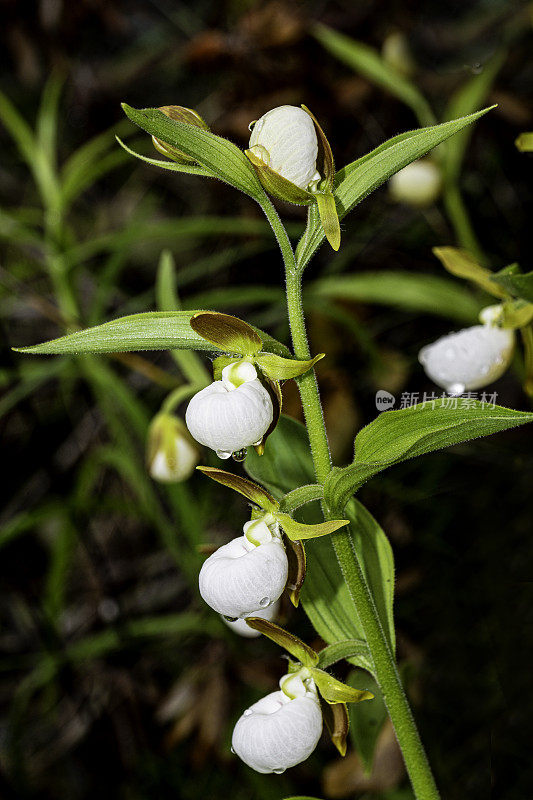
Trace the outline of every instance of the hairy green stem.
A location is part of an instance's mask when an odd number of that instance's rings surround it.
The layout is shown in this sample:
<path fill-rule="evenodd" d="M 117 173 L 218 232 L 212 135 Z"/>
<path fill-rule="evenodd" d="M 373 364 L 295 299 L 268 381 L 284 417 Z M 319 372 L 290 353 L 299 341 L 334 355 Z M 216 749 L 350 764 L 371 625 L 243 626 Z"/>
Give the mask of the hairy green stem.
<path fill-rule="evenodd" d="M 439 795 L 407 698 L 403 689 L 394 658 L 348 530 L 344 529 L 332 534 L 332 542 L 345 580 L 357 609 L 374 665 L 376 677 L 381 688 L 403 755 L 405 763 L 417 800 L 439 800 Z M 301 359 L 310 359 L 302 301 L 302 276 L 297 267 L 293 251 L 285 230 L 273 206 L 265 202 L 263 209 L 273 229 L 281 249 L 285 265 L 288 312 L 295 357 Z M 317 480 L 323 484 L 331 469 L 331 459 L 315 372 L 312 370 L 297 379 L 306 422 Z M 326 518 L 331 518 L 343 510 L 324 508 Z"/>

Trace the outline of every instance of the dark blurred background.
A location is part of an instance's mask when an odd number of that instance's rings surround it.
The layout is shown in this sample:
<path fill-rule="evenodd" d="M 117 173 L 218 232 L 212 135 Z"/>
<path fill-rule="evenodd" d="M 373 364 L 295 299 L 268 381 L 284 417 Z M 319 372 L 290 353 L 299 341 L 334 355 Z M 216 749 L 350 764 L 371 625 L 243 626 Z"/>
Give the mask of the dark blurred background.
<path fill-rule="evenodd" d="M 2 369 L 3 503 L 2 523 L 0 796 L 7 798 L 247 798 L 274 800 L 294 794 L 403 800 L 411 797 L 389 730 L 383 730 L 373 775 L 365 777 L 355 747 L 342 764 L 325 738 L 311 760 L 282 776 L 258 776 L 228 753 L 232 726 L 246 705 L 274 688 L 284 668 L 278 651 L 264 640 L 237 640 L 197 598 L 198 546 L 235 537 L 246 516 L 244 505 L 195 476 L 186 484 L 164 492 L 147 479 L 142 459 L 146 426 L 178 379 L 170 354 L 158 353 L 123 359 L 31 359 L 8 349 L 61 335 L 69 312 L 84 326 L 155 307 L 154 282 L 162 247 L 173 252 L 182 302 L 189 307 L 216 307 L 243 317 L 288 342 L 283 303 L 281 259 L 253 201 L 220 183 L 165 172 L 136 161 L 113 143 L 116 131 L 138 150 L 157 158 L 145 137 L 123 120 L 120 101 L 139 107 L 179 104 L 197 109 L 215 132 L 245 146 L 248 123 L 276 105 L 305 103 L 321 121 L 340 167 L 394 135 L 419 125 L 412 109 L 325 50 L 314 34 L 317 21 L 379 50 L 390 33 L 403 33 L 416 68 L 411 77 L 441 119 L 450 96 L 479 73 L 498 52 L 504 59 L 481 105 L 498 104 L 472 131 L 459 185 L 487 265 L 496 270 L 514 261 L 530 271 L 532 157 L 518 152 L 513 140 L 533 125 L 532 6 L 522 2 L 245 2 L 3 1 L 0 88 L 11 105 L 2 104 L 0 176 L 1 298 L 5 361 Z M 403 674 L 443 798 L 524 800 L 532 795 L 531 740 L 527 734 L 531 633 L 531 434 L 523 428 L 404 464 L 371 480 L 360 495 L 390 537 L 397 563 L 396 618 Z M 349 460 L 355 431 L 376 416 L 375 391 L 381 387 L 395 393 L 433 391 L 415 358 L 421 346 L 468 321 L 466 313 L 378 296 L 376 287 L 366 297 L 314 299 L 320 279 L 361 272 L 386 271 L 443 277 L 431 247 L 461 244 L 441 202 L 423 211 L 397 204 L 381 188 L 344 220 L 340 254 L 323 247 L 307 273 L 311 350 L 328 352 L 318 371 L 336 463 Z M 71 195 L 58 207 L 32 152 L 23 120 L 61 167 Z M 527 410 L 518 363 L 494 387 L 501 405 Z M 284 622 L 310 642 L 315 635 L 303 612 L 285 609 Z M 295 206 L 279 207 L 294 236 L 303 228 L 304 210 Z M 296 388 L 285 385 L 285 413 L 301 419 Z M 450 277 L 469 302 L 492 302 Z M 69 162 L 79 147 L 113 127 L 95 146 Z M 70 270 L 68 291 L 57 279 L 58 263 Z"/>

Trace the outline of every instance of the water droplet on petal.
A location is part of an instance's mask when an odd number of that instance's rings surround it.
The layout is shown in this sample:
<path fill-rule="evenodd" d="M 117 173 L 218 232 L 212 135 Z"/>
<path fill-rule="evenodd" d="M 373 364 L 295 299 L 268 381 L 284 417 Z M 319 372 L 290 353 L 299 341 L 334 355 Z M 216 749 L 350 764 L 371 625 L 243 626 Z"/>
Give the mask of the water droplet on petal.
<path fill-rule="evenodd" d="M 232 754 L 236 754 L 236 752 L 234 748 L 233 747 L 232 745 L 230 749 L 230 750 Z"/>
<path fill-rule="evenodd" d="M 275 774 L 282 774 L 285 772 L 285 768 L 280 768 L 278 769 L 274 769 L 273 772 Z"/>
<path fill-rule="evenodd" d="M 252 715 L 254 713 L 250 710 L 252 709 L 247 709 L 243 712 L 243 716 L 247 717 L 248 716 Z"/>
<path fill-rule="evenodd" d="M 251 133 L 253 129 L 257 121 L 258 120 L 254 120 L 249 123 L 248 128 L 248 129 Z"/>
<path fill-rule="evenodd" d="M 224 460 L 228 459 L 232 455 L 231 451 L 216 450 L 216 454 L 219 458 Z"/>
<path fill-rule="evenodd" d="M 245 460 L 247 453 L 247 448 L 242 448 L 241 450 L 237 451 L 236 451 L 232 454 L 233 460 L 237 462 L 241 462 Z"/>
<path fill-rule="evenodd" d="M 260 600 L 260 606 L 261 608 L 265 608 L 268 607 L 271 601 L 269 597 L 265 597 Z"/>

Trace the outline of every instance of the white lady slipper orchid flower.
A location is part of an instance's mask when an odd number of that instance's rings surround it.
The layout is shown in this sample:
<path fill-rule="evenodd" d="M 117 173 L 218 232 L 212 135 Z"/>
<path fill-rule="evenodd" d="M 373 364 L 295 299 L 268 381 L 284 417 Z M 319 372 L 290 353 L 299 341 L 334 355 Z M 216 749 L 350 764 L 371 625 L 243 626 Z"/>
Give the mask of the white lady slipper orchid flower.
<path fill-rule="evenodd" d="M 418 207 L 426 207 L 435 202 L 441 192 L 442 179 L 439 167 L 431 160 L 426 158 L 412 162 L 392 176 L 389 182 L 389 190 L 392 197 L 395 201 Z"/>
<path fill-rule="evenodd" d="M 258 379 L 256 369 L 251 363 L 243 362 L 228 365 L 222 372 L 222 380 L 215 381 L 192 397 L 185 416 L 187 426 L 194 439 L 216 451 L 219 458 L 229 458 L 232 453 L 260 442 L 271 424 L 273 417 L 273 405 L 269 393 Z"/>
<path fill-rule="evenodd" d="M 184 481 L 190 477 L 199 461 L 200 453 L 198 446 L 190 435 L 181 419 L 169 413 L 162 412 L 155 417 L 149 429 L 147 449 L 147 463 L 150 476 L 157 481 L 167 483 L 172 483 Z"/>
<path fill-rule="evenodd" d="M 280 690 L 266 696 L 247 709 L 238 721 L 234 729 L 232 739 L 232 750 L 249 766 L 260 773 L 281 773 L 308 758 L 317 746 L 322 730 L 322 713 L 314 682 L 305 668 L 296 673 L 285 675 L 280 681 Z"/>
<path fill-rule="evenodd" d="M 488 307 L 480 315 L 487 323 L 454 332 L 442 337 L 432 344 L 421 349 L 419 359 L 428 377 L 451 394 L 455 395 L 484 387 L 501 377 L 508 367 L 512 357 L 515 339 L 514 332 L 509 329 L 504 329 L 489 323 L 497 318 L 493 307 Z"/>
<path fill-rule="evenodd" d="M 280 604 L 278 600 L 265 609 L 260 609 L 242 618 L 231 620 L 221 615 L 223 622 L 232 630 L 237 634 L 245 638 L 256 638 L 261 636 L 261 632 L 250 627 L 246 622 L 246 617 L 251 616 L 258 617 L 270 621 L 274 620 L 278 616 Z"/>
<path fill-rule="evenodd" d="M 249 146 L 254 155 L 261 159 L 272 170 L 302 189 L 306 189 L 310 183 L 321 179 L 316 167 L 318 148 L 317 136 L 314 123 L 309 114 L 301 108 L 285 105 L 273 109 L 261 117 L 253 126 Z"/>
<path fill-rule="evenodd" d="M 252 615 L 257 611 L 269 608 L 279 599 L 286 585 L 288 574 L 288 561 L 277 523 L 268 516 L 262 519 L 248 522 L 243 527 L 244 535 L 236 538 L 221 547 L 204 562 L 199 575 L 199 588 L 201 596 L 208 605 L 222 615 L 233 618 L 241 618 Z"/>

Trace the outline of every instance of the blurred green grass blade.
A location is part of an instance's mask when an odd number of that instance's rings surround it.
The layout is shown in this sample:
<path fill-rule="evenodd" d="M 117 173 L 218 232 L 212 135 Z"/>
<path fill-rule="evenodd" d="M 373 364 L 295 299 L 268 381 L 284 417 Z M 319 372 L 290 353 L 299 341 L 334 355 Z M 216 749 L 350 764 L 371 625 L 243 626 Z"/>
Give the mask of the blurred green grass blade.
<path fill-rule="evenodd" d="M 417 117 L 421 125 L 426 126 L 435 124 L 436 118 L 427 100 L 413 83 L 393 69 L 384 61 L 379 53 L 371 47 L 323 25 L 319 24 L 312 27 L 313 34 L 326 50 L 348 66 L 391 94 L 411 108 Z"/>
<path fill-rule="evenodd" d="M 57 158 L 57 134 L 59 107 L 59 102 L 65 78 L 56 72 L 52 72 L 45 85 L 42 93 L 41 100 L 36 123 L 36 137 L 38 145 L 51 165 L 55 165 Z"/>
<path fill-rule="evenodd" d="M 476 120 L 490 109 L 483 110 L 462 118 L 430 127 L 402 133 L 388 140 L 369 153 L 339 170 L 335 177 L 334 191 L 339 219 L 344 218 L 354 207 L 395 173 L 413 161 L 419 158 Z M 312 229 L 307 229 L 298 245 L 296 252 L 298 266 L 302 270 L 308 263 L 325 238 L 322 230 L 315 217 L 307 220 Z"/>
<path fill-rule="evenodd" d="M 61 193 L 61 197 L 63 208 L 66 209 L 73 202 L 87 189 L 91 187 L 104 176 L 110 172 L 126 163 L 127 159 L 122 152 L 113 152 L 113 151 L 101 156 L 94 164 L 87 167 L 85 171 L 75 176 L 76 180 L 62 186 Z"/>
<path fill-rule="evenodd" d="M 38 369 L 26 369 L 27 364 L 19 370 L 17 377 L 18 381 L 11 390 L 7 392 L 0 399 L 0 419 L 17 405 L 22 400 L 35 392 L 41 385 L 54 378 L 67 374 L 74 374 L 72 364 L 69 365 L 67 360 L 63 359 L 58 359 L 52 364 L 44 364 L 36 365 Z"/>
<path fill-rule="evenodd" d="M 30 167 L 37 147 L 34 133 L 29 125 L 4 93 L 0 91 L 0 119 L 17 146 L 20 154 Z"/>
<path fill-rule="evenodd" d="M 78 534 L 67 512 L 63 516 L 60 524 L 54 532 L 50 547 L 50 559 L 42 603 L 45 612 L 52 620 L 56 620 L 63 609 L 68 574 Z"/>
<path fill-rule="evenodd" d="M 478 110 L 486 101 L 493 83 L 505 60 L 506 54 L 500 51 L 486 63 L 480 73 L 474 76 L 458 89 L 452 96 L 445 112 L 445 120 L 451 120 L 465 116 Z M 446 145 L 444 163 L 445 178 L 450 181 L 455 181 L 459 178 L 461 167 L 468 144 L 473 132 L 472 127 L 465 127 L 454 136 Z"/>
<path fill-rule="evenodd" d="M 0 549 L 18 537 L 24 535 L 40 526 L 56 519 L 61 520 L 64 514 L 62 503 L 54 499 L 51 499 L 38 508 L 24 511 L 8 520 L 3 522 L 0 528 Z"/>
<path fill-rule="evenodd" d="M 78 331 L 38 345 L 14 349 L 29 354 L 76 354 L 122 352 L 167 349 L 193 349 L 205 351 L 217 351 L 217 347 L 204 339 L 191 329 L 190 320 L 197 311 L 180 311 L 178 312 L 146 312 L 117 319 L 92 328 Z M 287 348 L 262 331 L 258 331 L 263 341 L 263 350 L 285 356 L 290 355 Z"/>
<path fill-rule="evenodd" d="M 239 285 L 234 287 L 222 287 L 197 293 L 187 298 L 186 307 L 192 306 L 206 308 L 212 308 L 216 310 L 235 308 L 242 306 L 270 303 L 277 303 L 281 304 L 285 302 L 285 292 L 281 287 L 265 286 L 253 286 Z"/>
<path fill-rule="evenodd" d="M 462 286 L 451 280 L 437 276 L 401 271 L 384 270 L 373 272 L 362 272 L 351 275 L 341 275 L 329 278 L 320 278 L 310 283 L 305 291 L 304 297 L 320 298 L 325 297 L 340 300 L 386 305 L 413 312 L 433 314 L 464 323 L 476 322 L 482 304 Z"/>

